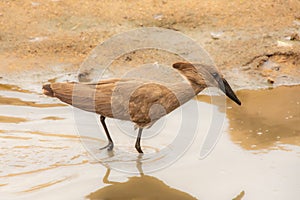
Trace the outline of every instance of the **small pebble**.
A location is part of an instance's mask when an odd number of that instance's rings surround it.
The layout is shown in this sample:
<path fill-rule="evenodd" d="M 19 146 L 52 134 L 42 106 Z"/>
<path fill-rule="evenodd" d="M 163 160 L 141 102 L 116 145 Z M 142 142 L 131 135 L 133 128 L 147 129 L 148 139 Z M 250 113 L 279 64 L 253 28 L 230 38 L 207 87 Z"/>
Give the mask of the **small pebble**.
<path fill-rule="evenodd" d="M 161 21 L 164 16 L 161 14 L 156 14 L 152 17 L 156 20 L 157 20 Z"/>
<path fill-rule="evenodd" d="M 126 56 L 125 61 L 131 61 L 133 59 L 129 56 Z"/>
<path fill-rule="evenodd" d="M 212 38 L 213 39 L 218 40 L 216 39 L 220 39 L 220 38 L 223 34 L 223 32 L 211 32 L 210 34 Z"/>
<path fill-rule="evenodd" d="M 250 70 L 252 68 L 249 66 L 243 66 L 242 69 L 244 71 Z"/>
<path fill-rule="evenodd" d="M 274 84 L 275 81 L 273 81 L 275 80 L 270 77 L 268 77 L 267 80 L 268 83 L 273 84 Z"/>
<path fill-rule="evenodd" d="M 281 41 L 277 41 L 277 46 L 282 47 L 292 47 L 293 45 L 289 43 Z"/>
<path fill-rule="evenodd" d="M 294 33 L 290 36 L 290 40 L 296 41 L 300 41 L 300 37 L 298 33 Z"/>
<path fill-rule="evenodd" d="M 38 2 L 31 2 L 31 5 L 35 7 L 40 5 L 40 3 Z"/>
<path fill-rule="evenodd" d="M 83 73 L 79 73 L 78 78 L 80 82 L 87 82 L 91 80 L 88 79 L 89 73 L 87 72 L 81 72 Z"/>
<path fill-rule="evenodd" d="M 33 37 L 29 39 L 29 42 L 40 42 L 47 39 L 47 37 Z"/>

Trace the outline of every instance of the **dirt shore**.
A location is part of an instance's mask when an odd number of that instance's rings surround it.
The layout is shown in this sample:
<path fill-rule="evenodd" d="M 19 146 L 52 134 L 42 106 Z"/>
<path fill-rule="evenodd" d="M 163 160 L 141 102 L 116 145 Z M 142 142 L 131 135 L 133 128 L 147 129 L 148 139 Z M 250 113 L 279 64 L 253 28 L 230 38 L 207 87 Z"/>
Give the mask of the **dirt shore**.
<path fill-rule="evenodd" d="M 0 66 L 2 79 L 18 73 L 37 71 L 41 74 L 50 74 L 54 71 L 74 72 L 93 48 L 115 34 L 141 27 L 161 27 L 179 31 L 189 36 L 203 46 L 209 53 L 216 64 L 233 84 L 237 88 L 268 87 L 272 85 L 295 84 L 300 82 L 299 66 L 300 62 L 300 44 L 299 40 L 300 18 L 300 3 L 296 1 L 278 1 L 268 0 L 263 2 L 255 0 L 251 1 L 230 0 L 212 1 L 208 0 L 198 1 L 144 0 L 138 1 L 100 1 L 92 0 L 88 1 L 60 0 L 37 1 L 26 0 L 22 1 L 0 1 L 0 58 L 2 62 Z"/>

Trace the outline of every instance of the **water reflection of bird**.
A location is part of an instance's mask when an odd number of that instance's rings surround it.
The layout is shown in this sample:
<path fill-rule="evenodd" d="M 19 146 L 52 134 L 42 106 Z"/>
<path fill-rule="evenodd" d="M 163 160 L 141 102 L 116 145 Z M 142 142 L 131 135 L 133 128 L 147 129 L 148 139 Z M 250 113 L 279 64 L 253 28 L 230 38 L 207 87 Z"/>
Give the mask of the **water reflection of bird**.
<path fill-rule="evenodd" d="M 147 175 L 139 176 L 129 177 L 128 181 L 124 182 L 125 183 L 119 182 L 110 181 L 104 182 L 111 185 L 102 188 L 94 192 L 90 193 L 87 197 L 88 199 L 93 200 L 108 199 L 121 200 L 144 199 L 149 199 L 164 200 L 168 199 L 177 200 L 196 200 L 196 198 L 187 193 L 181 191 L 173 188 L 167 185 L 162 181 L 155 177 Z"/>
<path fill-rule="evenodd" d="M 75 83 L 76 82 L 55 83 L 43 85 L 44 94 L 57 98 L 66 103 L 83 110 L 100 114 L 100 120 L 108 139 L 109 143 L 104 147 L 111 151 L 114 145 L 105 122 L 106 117 L 132 121 L 139 128 L 135 146 L 139 153 L 143 153 L 140 144 L 141 137 L 143 128 L 148 128 L 161 117 L 169 113 L 178 107 L 191 99 L 200 92 L 207 87 L 218 87 L 231 99 L 235 102 L 240 105 L 241 103 L 226 80 L 222 76 L 214 67 L 197 64 L 183 63 L 176 63 L 172 65 L 183 77 L 187 82 L 182 81 L 173 83 L 151 81 L 137 78 L 103 80 L 95 84 Z"/>
<path fill-rule="evenodd" d="M 113 181 L 109 180 L 110 170 L 108 167 L 104 177 L 103 178 L 103 183 L 111 185 L 102 188 L 96 191 L 89 194 L 87 198 L 91 200 L 110 199 L 118 200 L 147 199 L 166 200 L 164 199 L 181 200 L 196 200 L 196 198 L 185 192 L 175 189 L 174 189 L 167 185 L 162 181 L 155 177 L 147 175 L 144 175 L 142 168 L 142 153 L 136 158 L 136 166 L 139 172 L 140 176 L 129 177 L 129 179 L 125 182 L 121 182 Z"/>

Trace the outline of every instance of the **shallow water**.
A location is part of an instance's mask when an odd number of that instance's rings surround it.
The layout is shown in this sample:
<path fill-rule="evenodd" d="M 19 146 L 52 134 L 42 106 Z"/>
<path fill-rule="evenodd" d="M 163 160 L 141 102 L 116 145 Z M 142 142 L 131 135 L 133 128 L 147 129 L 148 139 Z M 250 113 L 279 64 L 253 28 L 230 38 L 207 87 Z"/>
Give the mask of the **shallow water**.
<path fill-rule="evenodd" d="M 97 124 L 82 122 L 80 126 L 88 133 L 82 139 L 78 134 L 77 111 L 54 100 L 38 93 L 25 90 L 13 85 L 0 84 L 0 189 L 1 199 L 69 199 L 213 199 L 299 199 L 300 177 L 298 167 L 300 163 L 300 131 L 299 127 L 300 117 L 300 86 L 288 87 L 279 87 L 274 89 L 260 90 L 242 90 L 237 93 L 242 102 L 241 108 L 228 101 L 221 137 L 212 153 L 204 159 L 200 160 L 200 148 L 211 123 L 212 109 L 215 105 L 210 104 L 210 96 L 197 96 L 199 101 L 191 100 L 200 107 L 199 124 L 197 134 L 188 150 L 176 162 L 169 166 L 151 173 L 144 172 L 150 167 L 156 167 L 157 160 L 152 161 L 147 157 L 150 153 L 159 151 L 174 139 L 174 133 L 178 133 L 178 127 L 175 123 L 181 113 L 177 112 L 167 117 L 160 127 L 154 127 L 148 130 L 142 143 L 146 153 L 141 157 L 136 154 L 134 147 L 134 139 L 120 131 L 119 127 L 125 125 L 114 120 L 106 120 L 116 143 L 115 151 L 110 155 L 105 151 L 100 152 L 99 148 L 105 144 L 102 128 Z M 89 153 L 98 153 L 106 157 L 105 164 L 117 163 L 123 161 L 130 161 L 132 165 L 127 166 L 137 169 L 141 174 L 129 174 L 114 170 L 110 171 Z M 98 120 L 98 116 L 84 112 L 79 113 L 82 118 Z M 151 130 L 159 132 L 151 136 Z M 218 109 L 219 113 L 225 113 L 223 109 Z M 124 154 L 124 149 L 130 153 Z"/>

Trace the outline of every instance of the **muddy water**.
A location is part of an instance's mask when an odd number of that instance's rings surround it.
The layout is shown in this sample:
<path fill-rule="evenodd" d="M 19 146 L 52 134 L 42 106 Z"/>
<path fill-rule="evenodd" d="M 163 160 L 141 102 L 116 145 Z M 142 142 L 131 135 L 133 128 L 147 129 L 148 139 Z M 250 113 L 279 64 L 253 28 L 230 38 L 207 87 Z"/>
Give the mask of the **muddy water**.
<path fill-rule="evenodd" d="M 244 90 L 237 92 L 243 104 L 240 108 L 228 101 L 223 129 L 223 133 L 214 150 L 207 158 L 200 160 L 200 148 L 210 123 L 208 119 L 210 111 L 215 105 L 210 104 L 210 98 L 206 96 L 199 96 L 197 102 L 202 111 L 197 135 L 191 147 L 177 162 L 166 168 L 150 174 L 143 174 L 143 164 L 136 155 L 136 161 L 140 174 L 127 174 L 108 169 L 92 158 L 82 144 L 76 130 L 76 125 L 72 108 L 40 94 L 24 90 L 16 86 L 1 84 L 0 89 L 0 188 L 1 199 L 150 199 L 280 199 L 298 199 L 300 184 L 299 166 L 300 162 L 300 131 L 299 127 L 300 119 L 300 86 L 278 88 L 265 90 Z M 150 141 L 144 141 L 143 145 L 153 148 L 167 141 L 163 139 L 154 139 Z M 133 143 L 124 143 L 116 138 L 118 133 L 112 133 L 116 143 L 116 147 L 124 146 L 128 149 L 133 149 Z M 116 124 L 113 120 L 107 120 L 108 126 L 117 132 Z M 99 147 L 105 142 L 93 137 L 86 137 L 92 141 L 99 142 Z M 167 127 L 166 132 L 176 132 L 175 127 Z M 87 123 L 86 129 L 93 131 Z M 220 113 L 226 111 L 219 109 Z"/>
<path fill-rule="evenodd" d="M 243 100 L 244 106 L 238 110 L 236 109 L 229 109 L 227 113 L 230 120 L 229 125 L 229 130 L 232 141 L 239 144 L 243 149 L 259 152 L 263 150 L 278 149 L 283 149 L 288 150 L 290 145 L 300 146 L 300 87 L 282 87 L 284 86 L 274 89 L 265 90 L 259 93 L 255 91 L 246 90 L 238 92 L 238 94 Z"/>

